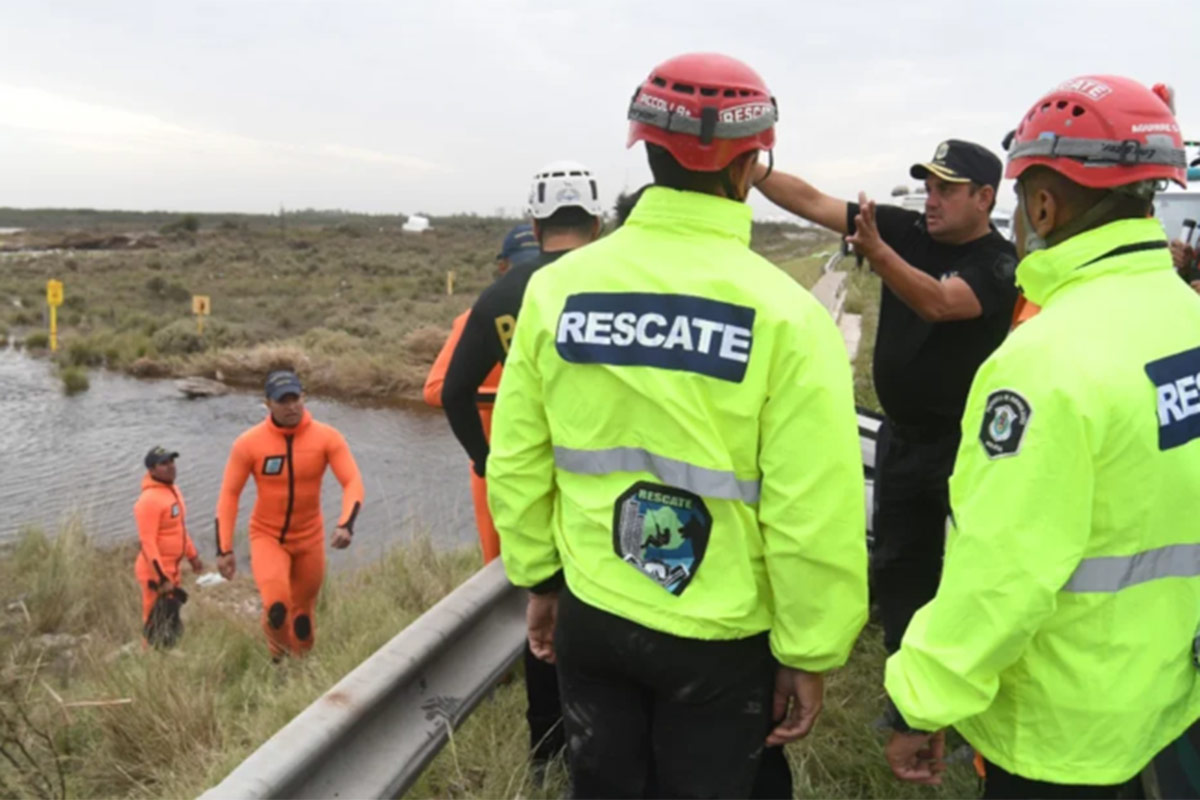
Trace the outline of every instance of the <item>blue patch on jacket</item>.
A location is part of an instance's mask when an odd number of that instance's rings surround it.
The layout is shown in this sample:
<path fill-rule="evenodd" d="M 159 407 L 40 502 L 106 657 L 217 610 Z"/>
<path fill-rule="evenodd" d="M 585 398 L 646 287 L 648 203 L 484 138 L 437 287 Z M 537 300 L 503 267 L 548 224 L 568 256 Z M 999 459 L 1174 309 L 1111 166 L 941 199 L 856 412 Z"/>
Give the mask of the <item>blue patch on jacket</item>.
<path fill-rule="evenodd" d="M 558 321 L 556 337 L 557 351 L 564 360 L 572 363 L 651 367 L 692 372 L 735 383 L 743 381 L 751 353 L 755 309 L 690 295 L 639 293 L 587 293 L 569 296 Z"/>

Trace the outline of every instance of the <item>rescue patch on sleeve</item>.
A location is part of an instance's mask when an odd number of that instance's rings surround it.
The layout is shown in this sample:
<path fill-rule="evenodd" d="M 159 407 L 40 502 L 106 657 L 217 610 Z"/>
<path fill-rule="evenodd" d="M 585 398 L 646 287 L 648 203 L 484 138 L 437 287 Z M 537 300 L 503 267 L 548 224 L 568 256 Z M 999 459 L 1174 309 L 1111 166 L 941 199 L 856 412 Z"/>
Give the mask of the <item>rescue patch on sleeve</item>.
<path fill-rule="evenodd" d="M 178 503 L 172 504 L 171 511 L 171 517 L 174 518 L 180 516 L 180 507 Z"/>
<path fill-rule="evenodd" d="M 703 561 L 712 529 L 712 518 L 700 496 L 678 488 L 647 482 L 637 482 L 619 496 L 614 507 L 613 543 L 616 555 L 672 594 L 678 596 L 685 590 Z"/>
<path fill-rule="evenodd" d="M 262 475 L 277 475 L 281 474 L 286 456 L 281 455 L 279 456 L 269 456 L 264 459 Z"/>
<path fill-rule="evenodd" d="M 1200 348 L 1195 348 L 1146 364 L 1145 372 L 1155 387 L 1159 430 L 1159 447 L 1161 451 L 1178 447 L 1200 437 Z"/>
<path fill-rule="evenodd" d="M 997 390 L 988 396 L 979 437 L 981 443 L 990 459 L 994 459 L 1018 454 L 1032 413 L 1032 408 L 1026 399 L 1020 394 L 1011 390 Z"/>
<path fill-rule="evenodd" d="M 567 362 L 653 367 L 691 372 L 736 383 L 743 380 L 751 354 L 755 313 L 753 308 L 690 295 L 642 293 L 586 293 L 569 296 L 558 321 L 556 340 L 558 354 Z"/>

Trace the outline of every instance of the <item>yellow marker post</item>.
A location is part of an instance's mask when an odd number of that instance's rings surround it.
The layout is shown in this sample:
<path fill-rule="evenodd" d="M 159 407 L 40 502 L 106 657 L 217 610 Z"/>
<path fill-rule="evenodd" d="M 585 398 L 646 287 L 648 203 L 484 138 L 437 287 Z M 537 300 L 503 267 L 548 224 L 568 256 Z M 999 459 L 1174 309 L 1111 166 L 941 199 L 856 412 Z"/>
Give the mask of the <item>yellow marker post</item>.
<path fill-rule="evenodd" d="M 192 310 L 197 319 L 198 333 L 203 336 L 204 321 L 204 317 L 210 315 L 211 311 L 211 306 L 210 297 L 206 295 L 193 295 L 192 302 Z"/>
<path fill-rule="evenodd" d="M 447 295 L 453 295 L 455 276 L 455 270 L 447 270 L 446 291 Z"/>
<path fill-rule="evenodd" d="M 57 351 L 57 308 L 63 304 L 63 283 L 58 280 L 52 279 L 47 282 L 46 291 L 46 298 L 49 309 L 49 343 L 51 352 Z"/>

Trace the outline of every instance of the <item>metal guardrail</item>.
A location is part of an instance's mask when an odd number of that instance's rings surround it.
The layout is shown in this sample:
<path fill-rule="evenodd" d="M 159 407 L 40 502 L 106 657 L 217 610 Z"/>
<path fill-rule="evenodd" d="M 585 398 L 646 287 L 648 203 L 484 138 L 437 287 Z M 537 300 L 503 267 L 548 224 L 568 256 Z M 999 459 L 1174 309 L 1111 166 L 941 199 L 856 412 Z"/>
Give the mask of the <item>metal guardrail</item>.
<path fill-rule="evenodd" d="M 388 798 L 404 793 L 443 746 L 450 732 L 464 720 L 524 652 L 525 596 L 508 582 L 499 559 L 479 571 L 388 642 L 275 734 L 216 786 L 201 796 L 203 800 L 223 798 Z"/>
<path fill-rule="evenodd" d="M 399 796 L 411 786 L 457 728 L 523 654 L 525 634 L 525 595 L 509 583 L 498 558 L 471 577 L 383 646 L 270 738 L 200 800 L 267 798 L 386 798 Z M 858 419 L 866 479 L 867 520 L 870 532 L 876 438 L 882 419 L 860 408 Z"/>

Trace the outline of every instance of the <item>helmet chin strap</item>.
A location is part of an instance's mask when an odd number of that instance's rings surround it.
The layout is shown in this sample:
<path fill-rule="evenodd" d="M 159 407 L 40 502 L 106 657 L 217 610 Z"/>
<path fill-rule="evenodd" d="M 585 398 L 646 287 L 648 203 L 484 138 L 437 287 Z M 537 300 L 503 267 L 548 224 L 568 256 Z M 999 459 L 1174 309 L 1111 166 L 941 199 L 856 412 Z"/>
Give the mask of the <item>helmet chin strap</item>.
<path fill-rule="evenodd" d="M 747 198 L 749 193 L 748 189 L 745 193 L 738 192 L 729 174 L 729 169 L 727 166 L 721 173 L 721 177 L 722 187 L 725 192 L 727 198 L 735 200 L 739 202 L 744 202 Z M 752 185 L 757 185 L 767 178 L 773 171 L 774 163 L 773 150 L 767 150 L 769 161 L 767 170 L 762 179 Z"/>

